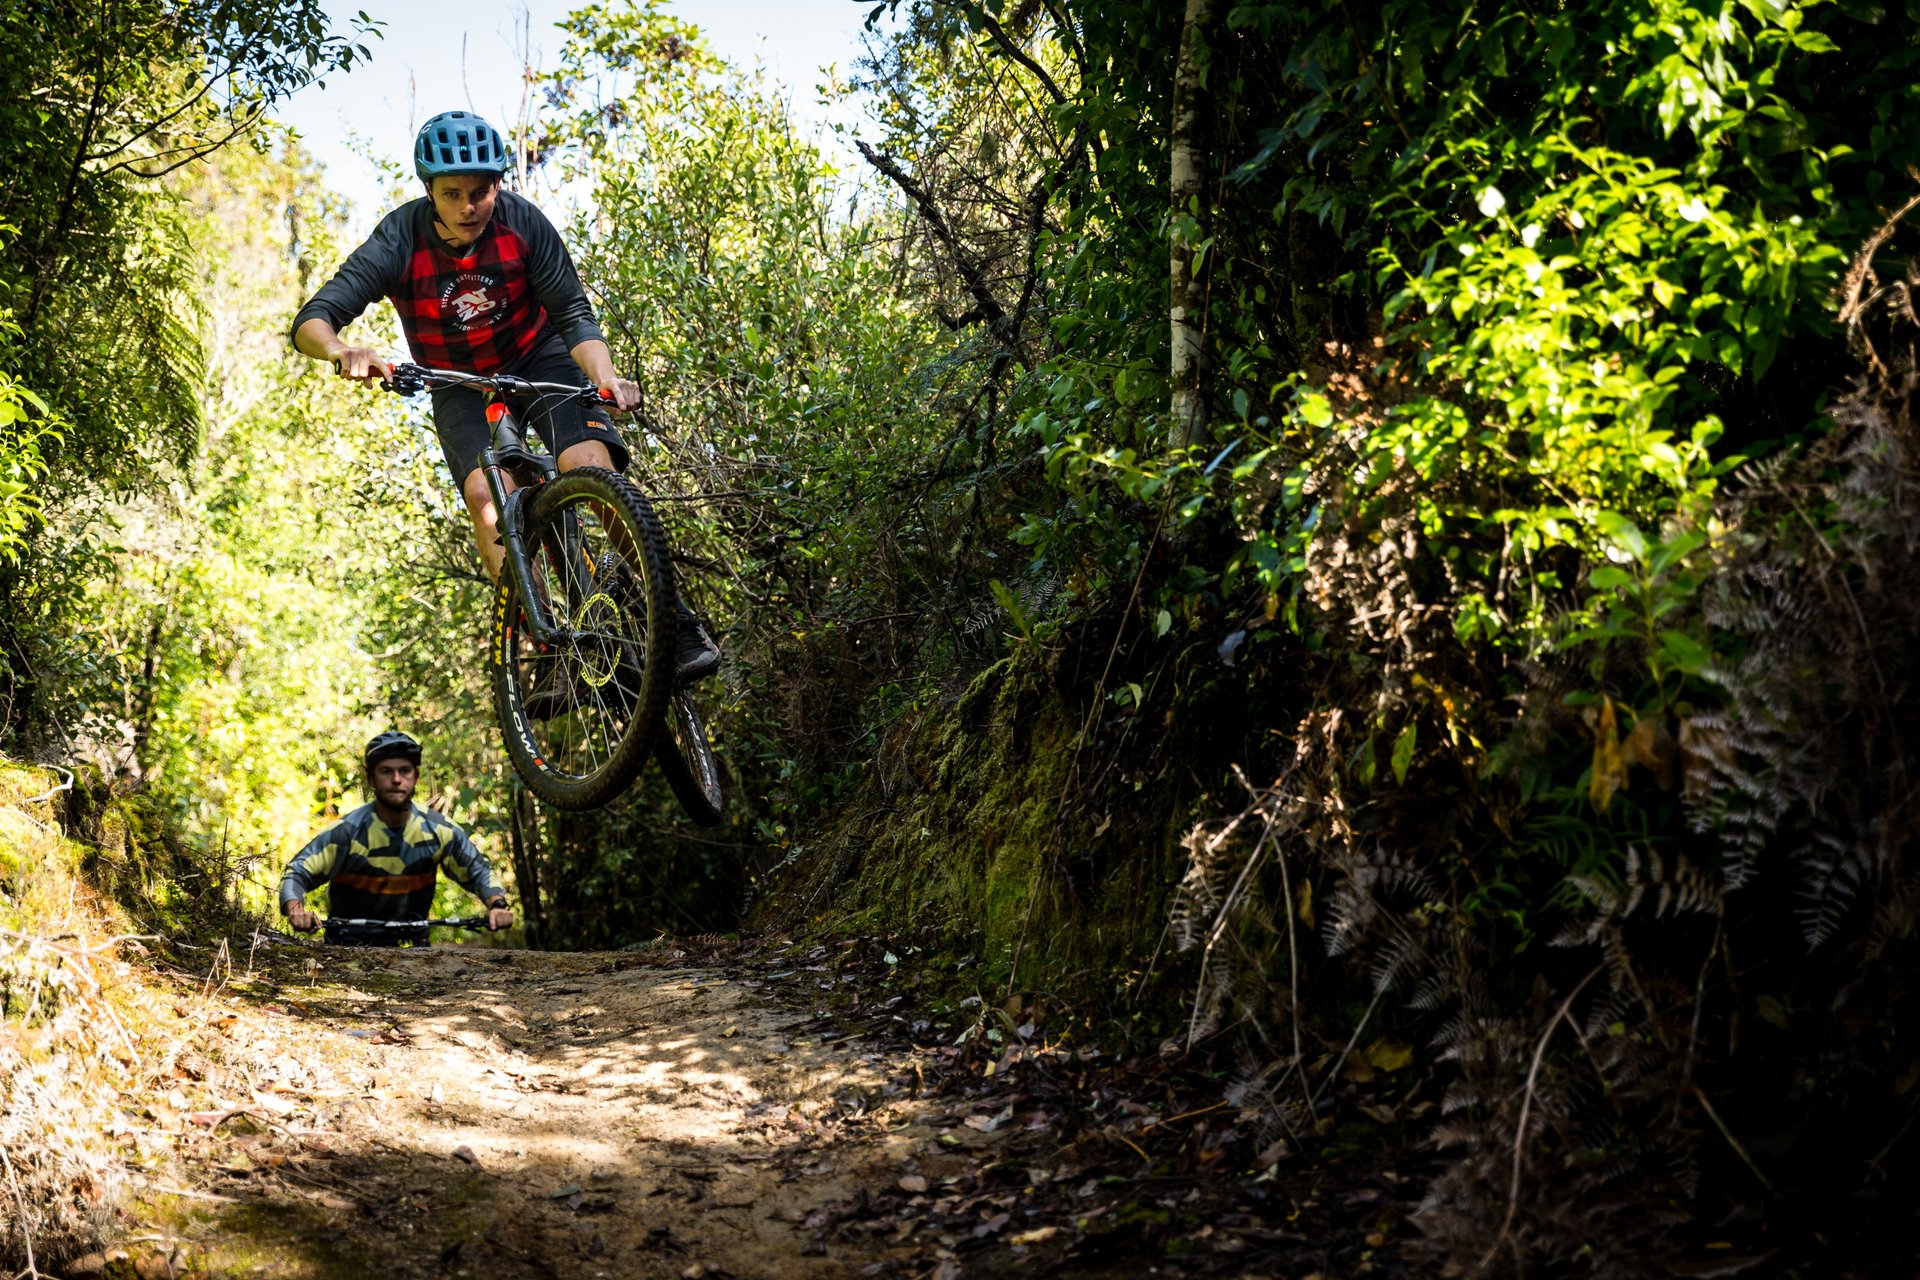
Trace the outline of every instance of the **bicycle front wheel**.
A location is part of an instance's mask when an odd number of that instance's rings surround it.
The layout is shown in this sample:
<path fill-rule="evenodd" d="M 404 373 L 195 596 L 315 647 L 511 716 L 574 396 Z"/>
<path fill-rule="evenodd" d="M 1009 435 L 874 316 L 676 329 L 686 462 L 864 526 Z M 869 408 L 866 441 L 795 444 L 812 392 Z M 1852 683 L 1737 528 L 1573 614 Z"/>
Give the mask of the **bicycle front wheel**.
<path fill-rule="evenodd" d="M 663 533 L 649 503 L 622 476 L 599 468 L 580 468 L 541 486 L 527 510 L 522 536 L 530 570 L 524 590 L 542 601 L 558 635 L 544 645 L 533 636 L 521 587 L 505 572 L 496 591 L 492 672 L 496 702 L 508 755 L 533 794 L 554 808 L 578 812 L 606 805 L 632 782 L 650 754 L 673 682 L 677 605 Z"/>

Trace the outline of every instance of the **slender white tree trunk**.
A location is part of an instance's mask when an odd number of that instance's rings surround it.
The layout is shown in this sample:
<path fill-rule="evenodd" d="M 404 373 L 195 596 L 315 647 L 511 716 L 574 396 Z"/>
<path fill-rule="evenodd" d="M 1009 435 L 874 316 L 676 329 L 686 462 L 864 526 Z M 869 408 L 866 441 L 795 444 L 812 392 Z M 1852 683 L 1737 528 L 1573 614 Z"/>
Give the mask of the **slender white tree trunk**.
<path fill-rule="evenodd" d="M 1170 161 L 1170 309 L 1171 319 L 1169 444 L 1180 448 L 1197 442 L 1206 423 L 1204 303 L 1209 254 L 1195 264 L 1196 248 L 1206 237 L 1208 214 L 1205 181 L 1209 165 L 1205 143 L 1206 101 L 1204 66 L 1206 39 L 1220 0 L 1186 0 L 1174 85 Z"/>

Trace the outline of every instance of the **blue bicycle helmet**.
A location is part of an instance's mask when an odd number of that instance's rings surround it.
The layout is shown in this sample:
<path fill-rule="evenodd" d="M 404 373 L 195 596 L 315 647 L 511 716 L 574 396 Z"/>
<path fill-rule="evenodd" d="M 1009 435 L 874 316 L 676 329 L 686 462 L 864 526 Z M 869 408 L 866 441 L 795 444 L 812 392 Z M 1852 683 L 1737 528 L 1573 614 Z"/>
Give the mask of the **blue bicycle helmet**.
<path fill-rule="evenodd" d="M 422 127 L 417 136 L 414 152 L 416 172 L 422 180 L 429 183 L 437 176 L 485 172 L 498 175 L 504 173 L 508 165 L 506 144 L 498 132 L 475 112 L 451 111 L 432 116 Z"/>

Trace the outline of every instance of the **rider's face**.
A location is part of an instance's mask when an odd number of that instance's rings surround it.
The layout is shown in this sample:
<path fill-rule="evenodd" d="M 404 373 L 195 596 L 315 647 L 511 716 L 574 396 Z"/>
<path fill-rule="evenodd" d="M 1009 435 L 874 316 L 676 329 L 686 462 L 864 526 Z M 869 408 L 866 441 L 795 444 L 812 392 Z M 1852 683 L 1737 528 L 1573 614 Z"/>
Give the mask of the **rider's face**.
<path fill-rule="evenodd" d="M 500 185 L 498 178 L 490 174 L 465 174 L 435 177 L 428 188 L 434 204 L 437 219 L 453 242 L 466 246 L 478 239 L 491 217 Z"/>
<path fill-rule="evenodd" d="M 390 809 L 404 809 L 411 801 L 417 785 L 418 773 L 416 766 L 405 759 L 386 759 L 375 764 L 369 778 L 373 790 L 380 803 Z"/>

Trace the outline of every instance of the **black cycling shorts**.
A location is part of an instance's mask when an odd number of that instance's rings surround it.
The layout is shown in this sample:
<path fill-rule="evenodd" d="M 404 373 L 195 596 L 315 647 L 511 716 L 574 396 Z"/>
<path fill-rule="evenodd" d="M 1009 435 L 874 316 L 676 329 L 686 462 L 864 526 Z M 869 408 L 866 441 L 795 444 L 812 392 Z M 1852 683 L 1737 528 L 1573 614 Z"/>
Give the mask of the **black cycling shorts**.
<path fill-rule="evenodd" d="M 606 445 L 617 469 L 624 472 L 630 457 L 605 405 L 558 397 L 513 398 L 509 402 L 523 429 L 530 425 L 556 458 L 577 443 L 597 439 Z M 485 417 L 486 400 L 482 392 L 469 388 L 443 388 L 432 391 L 435 427 L 454 484 L 464 487 L 465 478 L 478 468 L 480 453 L 491 444 L 491 428 Z M 501 371 L 533 381 L 587 385 L 587 380 L 557 335 L 552 334 L 529 354 Z"/>

